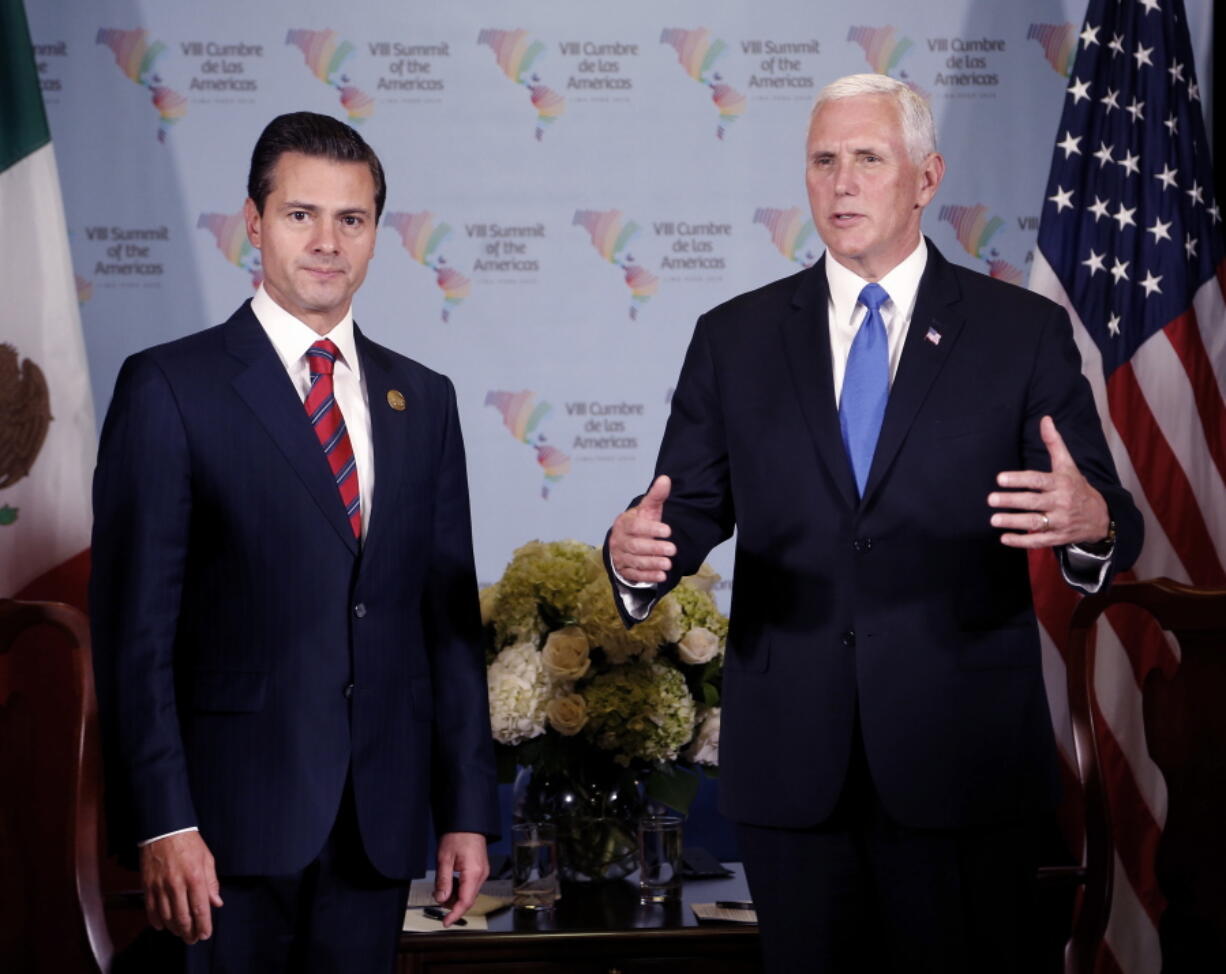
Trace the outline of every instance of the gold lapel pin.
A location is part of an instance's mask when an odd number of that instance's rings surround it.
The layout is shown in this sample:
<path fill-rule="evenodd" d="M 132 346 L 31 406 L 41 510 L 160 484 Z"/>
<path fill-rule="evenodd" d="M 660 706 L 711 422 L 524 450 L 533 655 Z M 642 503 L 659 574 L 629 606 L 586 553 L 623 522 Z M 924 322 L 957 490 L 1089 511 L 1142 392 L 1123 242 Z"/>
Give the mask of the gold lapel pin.
<path fill-rule="evenodd" d="M 387 401 L 391 408 L 397 411 L 404 411 L 406 407 L 406 402 L 402 393 L 396 389 L 392 389 L 387 392 Z"/>

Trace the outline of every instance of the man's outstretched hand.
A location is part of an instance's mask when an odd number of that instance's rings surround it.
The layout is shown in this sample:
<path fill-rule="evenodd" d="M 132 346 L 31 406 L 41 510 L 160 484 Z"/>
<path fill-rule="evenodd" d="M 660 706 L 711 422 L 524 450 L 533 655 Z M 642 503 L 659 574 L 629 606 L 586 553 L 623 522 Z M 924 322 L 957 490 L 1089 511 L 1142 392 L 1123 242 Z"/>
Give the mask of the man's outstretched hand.
<path fill-rule="evenodd" d="M 670 493 L 671 481 L 668 476 L 660 475 L 638 504 L 619 515 L 612 526 L 609 543 L 610 558 L 617 573 L 626 581 L 638 583 L 662 583 L 672 566 L 672 556 L 676 554 L 676 546 L 666 539 L 671 535 L 671 528 L 662 520 L 663 506 Z"/>
<path fill-rule="evenodd" d="M 997 475 L 997 484 L 1010 490 L 991 493 L 988 497 L 989 507 L 1009 509 L 1023 513 L 994 513 L 991 518 L 992 527 L 1009 529 L 999 539 L 1007 546 L 1023 548 L 1045 548 L 1085 542 L 1093 543 L 1103 539 L 1108 535 L 1110 518 L 1105 499 L 1081 474 L 1050 416 L 1044 416 L 1040 423 L 1040 433 L 1051 459 L 1051 472 L 1029 471 L 1007 471 Z"/>

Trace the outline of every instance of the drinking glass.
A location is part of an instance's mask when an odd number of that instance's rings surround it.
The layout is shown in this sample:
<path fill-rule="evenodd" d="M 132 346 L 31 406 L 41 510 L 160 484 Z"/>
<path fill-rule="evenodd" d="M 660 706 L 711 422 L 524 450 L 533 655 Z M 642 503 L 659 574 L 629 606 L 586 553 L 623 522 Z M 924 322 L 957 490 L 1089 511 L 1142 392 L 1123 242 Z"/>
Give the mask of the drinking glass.
<path fill-rule="evenodd" d="M 515 907 L 530 910 L 547 910 L 553 907 L 558 895 L 558 864 L 555 828 L 549 823 L 525 822 L 512 825 L 512 876 Z"/>
<path fill-rule="evenodd" d="M 640 901 L 658 903 L 679 899 L 680 893 L 680 868 L 682 853 L 682 820 L 680 816 L 670 815 L 652 815 L 639 820 L 639 875 Z"/>

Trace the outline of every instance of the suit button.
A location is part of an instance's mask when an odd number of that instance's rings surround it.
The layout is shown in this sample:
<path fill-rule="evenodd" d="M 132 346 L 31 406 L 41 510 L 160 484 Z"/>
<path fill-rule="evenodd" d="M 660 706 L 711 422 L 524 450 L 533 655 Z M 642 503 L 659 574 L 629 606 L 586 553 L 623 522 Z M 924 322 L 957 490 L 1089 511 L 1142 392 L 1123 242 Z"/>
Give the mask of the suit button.
<path fill-rule="evenodd" d="M 353 612 L 356 617 L 360 619 L 365 617 L 367 612 L 365 605 L 359 602 L 353 606 Z"/>
<path fill-rule="evenodd" d="M 343 689 L 343 696 L 348 700 L 352 699 L 355 689 L 355 684 L 351 682 L 345 685 Z"/>
<path fill-rule="evenodd" d="M 848 630 L 842 634 L 841 641 L 843 646 L 853 649 L 856 644 L 856 636 L 854 630 Z"/>
<path fill-rule="evenodd" d="M 869 537 L 854 539 L 852 545 L 854 550 L 858 552 L 866 552 L 871 550 L 873 546 L 873 539 Z"/>

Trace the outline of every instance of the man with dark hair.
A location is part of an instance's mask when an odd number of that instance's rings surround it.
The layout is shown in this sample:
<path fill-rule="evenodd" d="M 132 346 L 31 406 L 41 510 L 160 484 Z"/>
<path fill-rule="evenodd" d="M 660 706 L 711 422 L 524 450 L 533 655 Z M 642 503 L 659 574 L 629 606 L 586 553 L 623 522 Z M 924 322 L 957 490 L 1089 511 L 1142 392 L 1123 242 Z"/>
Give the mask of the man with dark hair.
<path fill-rule="evenodd" d="M 351 304 L 372 256 L 385 187 L 379 160 L 354 129 L 325 116 L 297 112 L 271 121 L 255 147 L 245 211 L 249 240 L 263 253 L 264 283 L 225 324 L 133 355 L 122 367 L 103 430 L 94 487 L 92 610 L 96 676 L 107 758 L 108 809 L 113 845 L 139 860 L 149 920 L 185 941 L 187 970 L 388 972 L 394 964 L 409 878 L 423 871 L 428 814 L 440 836 L 435 893 L 453 923 L 471 904 L 487 872 L 486 837 L 497 831 L 497 811 L 464 458 L 453 387 L 447 378 L 368 340 L 353 322 Z"/>
<path fill-rule="evenodd" d="M 806 150 L 806 180 L 812 216 L 827 253 L 813 268 L 726 302 L 700 318 L 678 380 L 652 486 L 611 528 L 606 552 L 626 624 L 645 617 L 655 602 L 736 529 L 736 570 L 724 673 L 720 751 L 720 809 L 734 821 L 760 923 L 767 969 L 773 972 L 1029 972 L 1029 897 L 1036 870 L 1036 819 L 1057 802 L 1057 769 L 1027 569 L 1027 549 L 1053 548 L 1067 582 L 1093 592 L 1134 561 L 1142 542 L 1142 517 L 1119 483 L 1064 310 L 1041 297 L 949 263 L 921 233 L 921 213 L 936 195 L 945 170 L 928 104 L 903 83 L 881 75 L 856 75 L 823 88 L 811 117 Z"/>
<path fill-rule="evenodd" d="M 273 187 L 273 173 L 283 153 L 292 152 L 336 162 L 360 163 L 368 167 L 373 181 L 376 221 L 381 218 L 386 198 L 385 175 L 380 161 L 375 153 L 356 130 L 330 117 L 311 112 L 297 112 L 280 116 L 264 130 L 253 151 L 247 185 L 248 196 L 260 214 Z"/>

